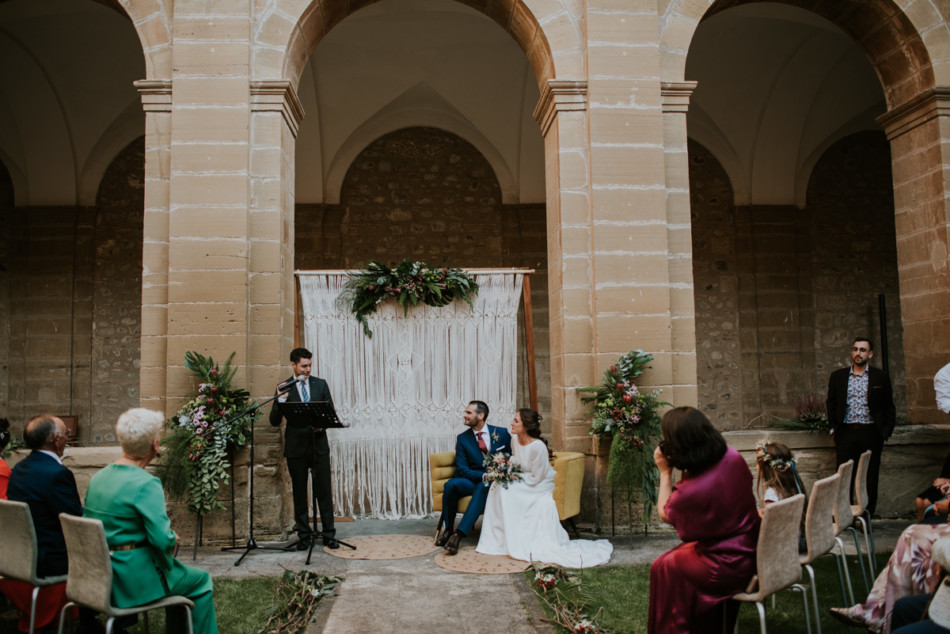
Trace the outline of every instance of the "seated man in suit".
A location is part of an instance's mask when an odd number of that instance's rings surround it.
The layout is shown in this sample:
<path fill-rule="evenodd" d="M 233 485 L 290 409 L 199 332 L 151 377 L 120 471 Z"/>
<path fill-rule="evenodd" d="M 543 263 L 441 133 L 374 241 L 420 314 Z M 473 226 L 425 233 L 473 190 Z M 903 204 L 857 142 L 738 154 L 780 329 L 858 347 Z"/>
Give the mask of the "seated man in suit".
<path fill-rule="evenodd" d="M 463 415 L 464 423 L 469 429 L 458 435 L 456 445 L 456 473 L 446 484 L 443 493 L 443 515 L 444 527 L 435 544 L 444 547 L 446 554 L 453 555 L 457 553 L 461 539 L 470 533 L 479 516 L 484 512 L 489 487 L 482 486 L 482 477 L 486 472 L 483 462 L 485 456 L 499 452 L 510 452 L 511 435 L 505 428 L 486 425 L 489 407 L 483 401 L 473 401 L 468 404 Z M 453 530 L 460 498 L 472 496 L 458 529 Z"/>
<path fill-rule="evenodd" d="M 67 552 L 59 518 L 60 513 L 81 516 L 83 509 L 73 473 L 61 463 L 67 442 L 67 427 L 61 419 L 48 413 L 31 418 L 24 431 L 24 442 L 33 452 L 12 468 L 7 491 L 8 499 L 27 503 L 30 509 L 37 540 L 37 574 L 41 577 L 66 575 L 68 566 Z M 80 632 L 103 631 L 102 625 L 95 620 L 95 612 L 85 608 L 80 610 Z M 40 605 L 38 612 L 49 610 L 50 616 L 58 616 L 58 607 Z M 20 594 L 16 588 L 7 588 L 8 595 Z M 29 593 L 21 597 L 27 607 Z M 38 617 L 37 622 L 52 622 Z M 18 603 L 16 596 L 10 596 L 14 603 Z M 64 593 L 58 597 L 65 603 Z"/>

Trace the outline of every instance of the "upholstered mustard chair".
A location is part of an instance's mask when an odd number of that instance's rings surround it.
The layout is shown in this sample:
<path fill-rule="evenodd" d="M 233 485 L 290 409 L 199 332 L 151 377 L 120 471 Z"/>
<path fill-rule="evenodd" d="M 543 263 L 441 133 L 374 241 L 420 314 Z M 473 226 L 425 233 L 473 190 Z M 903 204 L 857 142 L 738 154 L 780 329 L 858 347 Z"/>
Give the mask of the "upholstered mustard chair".
<path fill-rule="evenodd" d="M 553 497 L 556 503 L 560 520 L 569 522 L 576 535 L 579 535 L 573 518 L 580 513 L 580 504 L 585 466 L 584 454 L 575 452 L 555 452 L 553 466 L 555 473 Z M 455 475 L 455 451 L 429 454 L 430 473 L 433 498 L 433 510 L 440 513 L 443 509 L 442 496 L 446 482 Z M 471 497 L 460 498 L 458 510 L 461 514 L 466 510 Z"/>

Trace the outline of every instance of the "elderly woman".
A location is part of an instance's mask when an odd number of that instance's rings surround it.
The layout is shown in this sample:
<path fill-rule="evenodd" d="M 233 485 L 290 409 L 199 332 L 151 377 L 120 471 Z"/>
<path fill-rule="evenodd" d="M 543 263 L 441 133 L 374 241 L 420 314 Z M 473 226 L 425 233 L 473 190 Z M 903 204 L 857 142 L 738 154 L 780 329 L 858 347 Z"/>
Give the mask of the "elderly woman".
<path fill-rule="evenodd" d="M 648 632 L 653 633 L 684 633 L 719 632 L 722 622 L 720 603 L 744 590 L 755 572 L 756 550 L 760 520 L 753 491 L 751 470 L 736 450 L 727 446 L 725 440 L 703 413 L 693 407 L 677 407 L 665 413 L 661 424 L 663 441 L 653 455 L 660 473 L 657 509 L 661 519 L 673 525 L 683 543 L 657 558 L 651 566 Z M 674 486 L 672 476 L 673 467 L 683 471 L 682 479 Z"/>
<path fill-rule="evenodd" d="M 218 632 L 212 593 L 212 580 L 207 572 L 181 564 L 173 555 L 176 539 L 167 514 L 163 489 L 160 480 L 144 469 L 158 455 L 160 434 L 164 421 L 162 413 L 140 408 L 133 408 L 123 413 L 118 419 L 116 431 L 123 453 L 122 457 L 100 471 L 91 480 L 86 494 L 84 516 L 101 520 L 112 552 L 113 578 L 112 603 L 119 608 L 137 606 L 171 595 L 182 595 L 191 599 L 195 605 L 192 615 L 195 634 Z"/>

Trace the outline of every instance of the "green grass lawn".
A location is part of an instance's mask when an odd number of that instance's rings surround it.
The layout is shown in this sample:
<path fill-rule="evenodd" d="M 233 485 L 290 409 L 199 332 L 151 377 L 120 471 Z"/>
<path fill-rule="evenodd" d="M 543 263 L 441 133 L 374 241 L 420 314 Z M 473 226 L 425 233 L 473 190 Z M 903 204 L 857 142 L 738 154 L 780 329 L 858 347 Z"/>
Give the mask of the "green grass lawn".
<path fill-rule="evenodd" d="M 649 598 L 649 565 L 636 566 L 608 566 L 580 571 L 584 592 L 592 602 L 588 614 L 594 614 L 600 607 L 604 608 L 599 623 L 615 634 L 646 633 Z M 845 632 L 847 628 L 830 617 L 828 608 L 843 606 L 834 557 L 821 557 L 814 565 L 819 594 L 820 617 L 823 632 Z M 776 608 L 772 609 L 771 600 L 766 601 L 766 621 L 768 632 L 776 634 L 799 634 L 806 631 L 800 593 L 786 589 L 777 595 Z M 739 632 L 759 632 L 757 611 L 754 604 L 743 604 L 740 609 Z M 848 562 L 856 601 L 862 601 L 866 594 L 856 557 L 849 557 Z M 887 559 L 887 553 L 878 556 L 878 570 Z M 530 570 L 526 573 L 529 583 L 533 582 L 534 573 Z M 809 590 L 809 611 L 813 610 Z"/>
<path fill-rule="evenodd" d="M 265 622 L 265 612 L 272 605 L 278 578 L 253 577 L 244 579 L 232 579 L 220 578 L 214 580 L 214 599 L 219 629 L 223 634 L 252 634 L 258 632 Z M 149 615 L 149 628 L 152 633 L 164 632 L 165 619 L 163 610 L 154 610 Z M 16 633 L 15 620 L 5 619 L 0 622 L 0 634 Z M 127 631 L 137 634 L 145 632 L 144 617 L 140 616 L 139 623 Z"/>

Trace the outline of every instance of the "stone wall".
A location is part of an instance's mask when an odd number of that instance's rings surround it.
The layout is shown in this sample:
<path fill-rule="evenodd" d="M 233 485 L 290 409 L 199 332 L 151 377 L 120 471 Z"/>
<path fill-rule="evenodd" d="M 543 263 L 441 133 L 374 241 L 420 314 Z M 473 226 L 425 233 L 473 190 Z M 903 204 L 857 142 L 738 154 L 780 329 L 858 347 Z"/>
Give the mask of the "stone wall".
<path fill-rule="evenodd" d="M 2 208 L 4 230 L 0 252 L 6 251 L 3 289 L 0 293 L 0 328 L 9 332 L 3 348 L 9 370 L 1 387 L 10 396 L 1 400 L 0 405 L 15 427 L 20 427 L 34 414 L 45 411 L 79 417 L 79 443 L 92 445 L 115 443 L 113 429 L 118 413 L 138 404 L 142 250 L 143 145 L 141 138 L 123 150 L 110 165 L 102 181 L 96 208 Z"/>
<path fill-rule="evenodd" d="M 722 430 L 768 426 L 775 417 L 792 417 L 799 399 L 811 395 L 824 399 L 829 371 L 847 364 L 850 344 L 855 335 L 870 336 L 878 352 L 874 364 L 882 362 L 877 296 L 882 293 L 886 298 L 889 365 L 899 412 L 905 411 L 904 367 L 888 145 L 882 134 L 865 132 L 850 136 L 830 147 L 816 165 L 808 188 L 806 209 L 782 206 L 735 207 L 728 178 L 716 159 L 698 143 L 690 142 L 690 170 L 693 235 L 693 264 L 696 302 L 699 405 Z"/>
<path fill-rule="evenodd" d="M 502 205 L 500 188 L 489 163 L 470 143 L 451 133 L 433 128 L 413 127 L 387 134 L 369 145 L 356 157 L 343 182 L 340 205 L 298 205 L 296 210 L 295 267 L 303 270 L 361 268 L 374 258 L 392 264 L 404 258 L 463 268 L 525 267 L 535 269 L 531 282 L 539 404 L 542 414 L 550 412 L 548 321 L 545 210 L 543 205 Z M 520 356 L 518 405 L 529 405 L 522 328 L 519 333 Z"/>

